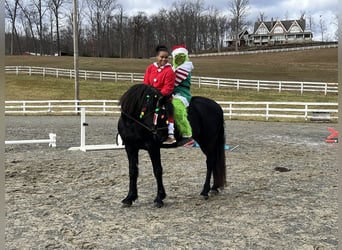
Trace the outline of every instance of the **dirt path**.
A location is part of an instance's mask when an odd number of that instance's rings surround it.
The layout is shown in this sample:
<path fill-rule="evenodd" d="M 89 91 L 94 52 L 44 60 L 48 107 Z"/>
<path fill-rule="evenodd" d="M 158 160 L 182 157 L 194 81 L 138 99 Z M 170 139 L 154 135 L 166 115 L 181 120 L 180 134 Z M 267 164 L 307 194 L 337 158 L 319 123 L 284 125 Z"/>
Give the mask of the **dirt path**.
<path fill-rule="evenodd" d="M 156 189 L 151 164 L 145 151 L 140 153 L 140 174 L 138 182 L 139 200 L 130 208 L 121 208 L 121 202 L 128 189 L 128 165 L 124 150 L 100 151 L 94 152 L 69 151 L 68 147 L 80 145 L 79 117 L 67 117 L 8 116 L 7 120 L 6 140 L 48 138 L 48 133 L 53 132 L 57 134 L 57 148 L 49 148 L 45 145 L 7 145 L 5 154 L 6 178 L 6 249 L 337 249 L 337 179 L 336 144 L 325 144 L 325 139 L 329 134 L 327 127 L 337 125 L 324 123 L 286 123 L 226 121 L 227 141 L 230 147 L 239 146 L 233 151 L 226 151 L 228 171 L 228 184 L 224 192 L 205 201 L 199 196 L 205 177 L 205 159 L 199 148 L 162 150 L 162 159 L 164 170 L 164 183 L 167 194 L 164 207 L 160 209 L 152 207 Z M 114 143 L 116 132 L 116 119 L 112 117 L 86 117 L 89 124 L 87 130 L 88 144 L 98 144 Z M 278 172 L 276 168 L 291 170 L 286 172 Z"/>

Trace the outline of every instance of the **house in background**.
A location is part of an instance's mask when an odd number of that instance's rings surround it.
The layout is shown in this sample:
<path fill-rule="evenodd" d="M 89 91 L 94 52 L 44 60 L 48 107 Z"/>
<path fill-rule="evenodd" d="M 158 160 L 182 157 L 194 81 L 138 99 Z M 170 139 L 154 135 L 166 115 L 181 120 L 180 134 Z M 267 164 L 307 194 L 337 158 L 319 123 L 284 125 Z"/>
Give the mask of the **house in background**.
<path fill-rule="evenodd" d="M 272 45 L 277 44 L 296 43 L 300 43 L 311 42 L 313 37 L 312 32 L 306 29 L 306 24 L 305 20 L 302 16 L 299 20 L 284 20 L 282 21 L 278 20 L 274 21 L 273 18 L 269 21 L 257 21 L 254 26 L 254 32 L 250 36 L 249 42 L 251 46 L 256 45 Z"/>
<path fill-rule="evenodd" d="M 245 30 L 240 31 L 238 36 L 239 38 L 239 47 L 243 47 L 251 45 L 250 44 L 250 35 L 247 29 L 243 29 Z M 230 47 L 235 46 L 235 40 L 236 42 L 235 35 L 229 35 L 231 36 L 227 36 L 227 38 L 225 40 L 225 45 L 226 47 Z"/>

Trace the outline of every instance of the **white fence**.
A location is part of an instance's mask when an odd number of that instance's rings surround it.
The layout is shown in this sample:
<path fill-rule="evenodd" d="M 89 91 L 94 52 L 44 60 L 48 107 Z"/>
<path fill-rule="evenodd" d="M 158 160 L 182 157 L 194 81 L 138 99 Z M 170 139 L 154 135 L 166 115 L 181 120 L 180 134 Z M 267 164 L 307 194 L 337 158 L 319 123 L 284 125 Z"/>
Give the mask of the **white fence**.
<path fill-rule="evenodd" d="M 281 48 L 277 49 L 273 48 L 267 49 L 261 50 L 263 49 L 258 50 L 244 51 L 231 51 L 227 52 L 211 53 L 195 54 L 191 54 L 191 57 L 199 57 L 214 56 L 218 56 L 237 55 L 258 54 L 262 53 L 266 53 L 285 52 L 299 51 L 308 50 L 320 49 L 331 48 L 338 48 L 338 44 L 331 44 L 327 45 L 307 46 L 298 47 L 286 48 Z"/>
<path fill-rule="evenodd" d="M 326 95 L 329 93 L 338 93 L 338 83 L 316 82 L 281 81 L 253 80 L 234 79 L 224 78 L 200 77 L 192 76 L 192 85 L 216 87 L 219 88 L 233 88 L 238 90 L 243 89 L 253 89 L 257 91 L 265 90 L 284 91 L 297 91 L 302 94 L 305 92 L 320 92 Z M 47 68 L 43 67 L 21 66 L 6 66 L 4 72 L 17 75 L 21 74 L 36 75 L 60 77 L 67 77 L 71 79 L 74 78 L 75 72 L 73 69 Z M 144 73 L 107 72 L 80 70 L 79 75 L 80 79 L 94 79 L 102 81 L 107 80 L 116 82 L 121 81 L 125 81 L 133 83 L 142 83 Z"/>
<path fill-rule="evenodd" d="M 256 119 L 269 120 L 270 118 L 281 119 L 291 119 L 325 121 L 337 121 L 338 103 L 321 103 L 289 102 L 226 102 L 218 101 L 224 111 L 224 115 L 229 119 L 245 117 L 249 119 Z M 81 108 L 86 108 L 86 112 L 90 114 L 120 114 L 120 108 L 118 105 L 118 100 L 82 100 L 78 101 L 72 100 L 47 100 L 45 101 L 5 101 L 5 114 L 25 115 L 26 114 L 75 114 L 79 113 Z"/>

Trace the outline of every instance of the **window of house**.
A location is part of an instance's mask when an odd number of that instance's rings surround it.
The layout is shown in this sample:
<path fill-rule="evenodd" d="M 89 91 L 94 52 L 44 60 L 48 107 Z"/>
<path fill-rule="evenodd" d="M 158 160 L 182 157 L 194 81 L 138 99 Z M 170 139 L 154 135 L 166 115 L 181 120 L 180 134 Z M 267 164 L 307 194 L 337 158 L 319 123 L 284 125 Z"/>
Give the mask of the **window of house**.
<path fill-rule="evenodd" d="M 300 28 L 297 26 L 293 26 L 292 28 L 291 26 L 290 32 L 292 33 L 296 33 L 301 32 Z"/>
<path fill-rule="evenodd" d="M 267 34 L 268 32 L 268 30 L 266 28 L 263 27 L 259 28 L 259 29 L 257 33 L 260 34 Z"/>
<path fill-rule="evenodd" d="M 283 28 L 279 26 L 278 26 L 274 29 L 274 33 L 279 33 L 277 34 L 282 33 L 283 33 Z"/>

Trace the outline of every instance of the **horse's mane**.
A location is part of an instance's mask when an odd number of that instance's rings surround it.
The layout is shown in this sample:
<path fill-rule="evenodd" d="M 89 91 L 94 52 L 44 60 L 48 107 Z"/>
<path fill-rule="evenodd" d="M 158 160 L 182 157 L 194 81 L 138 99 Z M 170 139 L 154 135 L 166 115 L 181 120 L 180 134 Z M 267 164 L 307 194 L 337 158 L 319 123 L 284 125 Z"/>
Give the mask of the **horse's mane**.
<path fill-rule="evenodd" d="M 143 106 L 146 105 L 146 100 L 147 96 L 153 97 L 157 97 L 158 100 L 160 96 L 161 98 L 161 93 L 156 89 L 149 85 L 145 84 L 136 84 L 131 87 L 126 93 L 124 93 L 120 99 L 119 104 L 121 106 L 121 110 L 126 113 L 132 115 L 139 115 Z"/>

